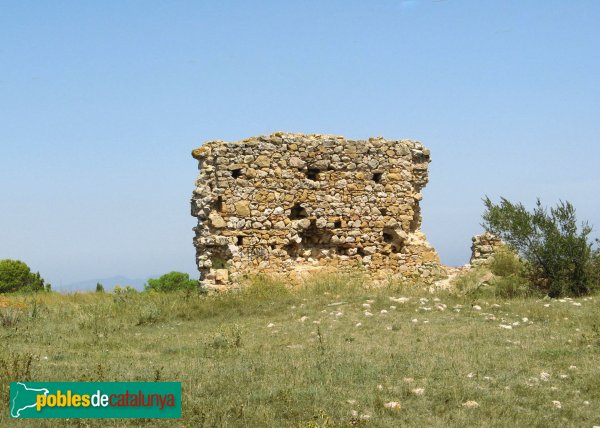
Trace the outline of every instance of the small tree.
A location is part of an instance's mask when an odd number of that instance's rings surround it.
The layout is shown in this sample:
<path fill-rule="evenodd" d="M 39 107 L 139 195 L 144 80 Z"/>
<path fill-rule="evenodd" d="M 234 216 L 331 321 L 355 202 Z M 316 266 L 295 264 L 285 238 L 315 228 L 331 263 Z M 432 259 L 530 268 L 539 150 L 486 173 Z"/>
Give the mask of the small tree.
<path fill-rule="evenodd" d="M 114 286 L 113 291 L 114 294 L 121 295 L 134 294 L 138 292 L 135 288 L 129 285 L 124 286 L 120 286 L 118 284 Z"/>
<path fill-rule="evenodd" d="M 162 292 L 168 292 L 180 290 L 191 290 L 197 287 L 197 281 L 190 279 L 189 274 L 174 271 L 161 276 L 157 279 L 149 279 L 145 287 L 145 291 L 149 291 L 152 290 Z"/>
<path fill-rule="evenodd" d="M 582 295 L 590 292 L 593 285 L 593 270 L 594 252 L 588 238 L 592 229 L 585 221 L 579 231 L 577 225 L 575 210 L 571 203 L 562 201 L 555 207 L 548 211 L 538 199 L 532 212 L 527 211 L 521 203 L 514 204 L 503 197 L 497 206 L 487 196 L 484 200 L 486 210 L 483 215 L 483 227 L 503 240 L 516 251 L 528 263 L 530 276 L 534 284 L 553 297 L 564 295 Z"/>
<path fill-rule="evenodd" d="M 100 283 L 99 282 L 96 285 L 96 289 L 94 290 L 98 293 L 104 293 L 105 289 L 104 291 L 104 286 Z"/>
<path fill-rule="evenodd" d="M 5 292 L 28 291 L 45 291 L 45 282 L 41 277 L 39 273 L 40 272 L 32 273 L 29 267 L 24 262 L 16 260 L 4 259 L 6 260 L 0 260 L 0 293 Z"/>

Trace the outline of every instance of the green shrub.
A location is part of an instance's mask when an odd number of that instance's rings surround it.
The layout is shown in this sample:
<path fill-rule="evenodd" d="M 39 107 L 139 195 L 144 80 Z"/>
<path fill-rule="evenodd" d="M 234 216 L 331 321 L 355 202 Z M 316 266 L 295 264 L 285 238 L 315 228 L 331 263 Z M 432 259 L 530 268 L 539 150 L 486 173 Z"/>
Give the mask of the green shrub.
<path fill-rule="evenodd" d="M 113 302 L 119 304 L 123 304 L 135 301 L 139 293 L 136 289 L 130 286 L 121 287 L 120 285 L 115 285 L 112 291 L 112 298 Z M 100 295 L 100 293 L 95 293 L 96 295 Z"/>
<path fill-rule="evenodd" d="M 149 279 L 145 286 L 145 290 L 148 291 L 152 290 L 160 292 L 170 292 L 182 290 L 191 290 L 198 287 L 198 281 L 190 279 L 189 274 L 174 271 L 161 276 L 157 279 Z"/>
<path fill-rule="evenodd" d="M 593 279 L 594 252 L 588 238 L 592 228 L 584 222 L 578 231 L 575 209 L 569 202 L 561 202 L 555 207 L 547 210 L 538 199 L 535 208 L 529 213 L 521 203 L 514 204 L 503 197 L 497 206 L 487 197 L 483 200 L 487 210 L 483 213 L 484 227 L 487 231 L 499 237 L 518 253 L 521 258 L 527 262 L 529 276 L 532 286 L 546 293 L 551 297 L 558 297 L 564 295 L 579 296 L 589 293 L 594 286 Z"/>
<path fill-rule="evenodd" d="M 458 276 L 454 284 L 457 291 L 461 294 L 468 295 L 472 297 L 483 298 L 497 297 L 498 298 L 513 298 L 531 295 L 532 293 L 529 281 L 526 275 L 526 266 L 518 257 L 514 252 L 507 248 L 499 248 L 490 263 L 481 265 Z"/>
<path fill-rule="evenodd" d="M 214 269 L 228 269 L 230 264 L 228 260 L 218 257 L 213 257 L 212 259 L 211 257 L 212 267 Z"/>
<path fill-rule="evenodd" d="M 39 273 L 32 273 L 29 267 L 24 262 L 17 260 L 3 259 L 5 260 L 0 260 L 0 293 L 22 291 L 26 292 L 33 291 L 44 291 L 46 287 L 45 281 L 41 277 Z M 50 291 L 50 283 L 47 287 Z"/>
<path fill-rule="evenodd" d="M 528 279 L 522 276 L 515 274 L 496 278 L 492 281 L 493 291 L 495 297 L 508 299 L 512 298 L 530 296 L 532 292 Z"/>
<path fill-rule="evenodd" d="M 490 269 L 493 274 L 497 276 L 506 277 L 512 275 L 519 275 L 523 274 L 526 268 L 524 264 L 514 252 L 508 248 L 501 247 L 496 250 L 490 264 Z"/>

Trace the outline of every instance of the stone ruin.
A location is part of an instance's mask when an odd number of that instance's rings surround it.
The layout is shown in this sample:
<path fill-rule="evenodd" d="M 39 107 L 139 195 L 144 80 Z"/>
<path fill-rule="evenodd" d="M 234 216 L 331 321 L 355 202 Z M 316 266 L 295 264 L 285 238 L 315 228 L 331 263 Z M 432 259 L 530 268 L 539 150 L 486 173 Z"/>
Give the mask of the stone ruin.
<path fill-rule="evenodd" d="M 490 262 L 498 250 L 500 248 L 506 245 L 502 240 L 489 232 L 486 232 L 482 234 L 473 236 L 472 240 L 470 264 L 472 266 L 478 266 Z"/>
<path fill-rule="evenodd" d="M 192 198 L 192 215 L 198 218 L 194 241 L 201 284 L 208 289 L 232 286 L 244 274 L 294 275 L 325 268 L 342 269 L 359 267 L 370 272 L 372 276 L 395 275 L 403 278 L 417 276 L 422 279 L 432 278 L 440 265 L 438 255 L 421 231 L 421 216 L 419 202 L 422 198 L 421 191 L 428 181 L 429 150 L 418 142 L 409 140 L 387 140 L 381 137 L 364 140 L 348 140 L 341 136 L 274 133 L 237 142 L 209 141 L 191 153 L 198 160 L 200 172 Z"/>

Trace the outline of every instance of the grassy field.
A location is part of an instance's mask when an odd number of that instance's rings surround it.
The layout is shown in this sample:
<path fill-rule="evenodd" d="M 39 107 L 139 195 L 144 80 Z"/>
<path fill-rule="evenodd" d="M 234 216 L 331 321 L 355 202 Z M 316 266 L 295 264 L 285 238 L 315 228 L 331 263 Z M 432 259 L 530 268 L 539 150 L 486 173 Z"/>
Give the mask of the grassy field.
<path fill-rule="evenodd" d="M 201 426 L 262 427 L 396 426 L 439 427 L 467 426 L 590 427 L 600 424 L 600 296 L 569 300 L 520 299 L 516 300 L 475 299 L 446 293 L 432 294 L 396 284 L 377 289 L 364 289 L 360 277 L 316 277 L 299 290 L 290 291 L 280 284 L 267 280 L 256 280 L 243 291 L 215 296 L 142 294 L 40 294 L 33 296 L 0 296 L 0 399 L 4 403 L 0 416 L 0 427 L 42 427 Z M 21 381 L 181 381 L 183 386 L 183 417 L 181 421 L 140 420 L 17 420 L 9 419 L 8 382 Z"/>

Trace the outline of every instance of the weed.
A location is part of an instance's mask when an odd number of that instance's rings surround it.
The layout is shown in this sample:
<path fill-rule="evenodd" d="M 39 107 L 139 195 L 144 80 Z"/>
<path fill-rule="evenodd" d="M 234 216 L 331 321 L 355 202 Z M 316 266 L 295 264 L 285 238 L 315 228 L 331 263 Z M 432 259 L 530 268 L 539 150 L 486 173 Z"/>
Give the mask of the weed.
<path fill-rule="evenodd" d="M 279 298 L 290 295 L 290 291 L 284 283 L 274 278 L 263 276 L 257 276 L 255 277 L 249 277 L 246 286 L 241 289 L 239 297 L 243 299 L 252 299 L 252 301 L 272 301 Z"/>
<path fill-rule="evenodd" d="M 320 409 L 313 417 L 311 420 L 304 422 L 300 423 L 299 426 L 301 428 L 328 428 L 336 426 L 333 419 L 329 416 L 325 410 Z"/>
<path fill-rule="evenodd" d="M 528 280 L 516 274 L 510 274 L 510 275 L 494 279 L 492 283 L 494 287 L 494 293 L 496 297 L 508 299 L 530 295 L 534 292 L 531 289 Z"/>
<path fill-rule="evenodd" d="M 359 272 L 348 273 L 328 274 L 315 274 L 308 278 L 303 285 L 302 290 L 306 295 L 322 295 L 326 293 L 333 295 L 343 294 L 348 295 L 356 295 L 364 292 L 364 276 Z"/>
<path fill-rule="evenodd" d="M 214 349 L 234 349 L 241 348 L 242 344 L 242 335 L 240 327 L 238 325 L 234 325 L 228 328 L 214 336 L 208 345 Z"/>
<path fill-rule="evenodd" d="M 30 381 L 34 357 L 31 353 L 20 354 L 16 353 L 13 353 L 4 358 L 0 357 L 0 383 L 4 384 L 9 382 L 22 381 Z"/>
<path fill-rule="evenodd" d="M 30 317 L 31 319 L 35 319 L 37 318 L 39 309 L 38 308 L 38 303 L 36 299 L 33 299 L 31 305 Z"/>
<path fill-rule="evenodd" d="M 92 371 L 86 372 L 80 377 L 79 381 L 84 382 L 102 382 L 106 380 L 106 370 L 105 366 L 101 363 L 97 363 Z"/>
<path fill-rule="evenodd" d="M 324 338 L 323 334 L 322 334 L 320 326 L 317 326 L 317 347 L 320 353 L 323 354 L 324 354 L 326 350 Z"/>
<path fill-rule="evenodd" d="M 154 324 L 158 322 L 162 319 L 162 314 L 160 308 L 156 305 L 152 303 L 148 303 L 148 304 L 141 307 L 138 317 L 136 325 L 140 326 L 143 325 L 149 325 Z"/>
<path fill-rule="evenodd" d="M 472 295 L 479 292 L 489 284 L 489 282 L 485 281 L 486 274 L 489 272 L 486 267 L 481 266 L 470 270 L 468 272 L 461 275 L 457 278 L 454 284 L 456 289 L 460 294 L 465 295 Z"/>
<path fill-rule="evenodd" d="M 592 330 L 591 341 L 593 345 L 599 348 L 600 348 L 600 327 L 597 323 L 592 325 Z"/>
<path fill-rule="evenodd" d="M 22 320 L 23 316 L 23 311 L 9 307 L 7 308 L 0 308 L 0 326 L 8 328 L 14 327 Z"/>

